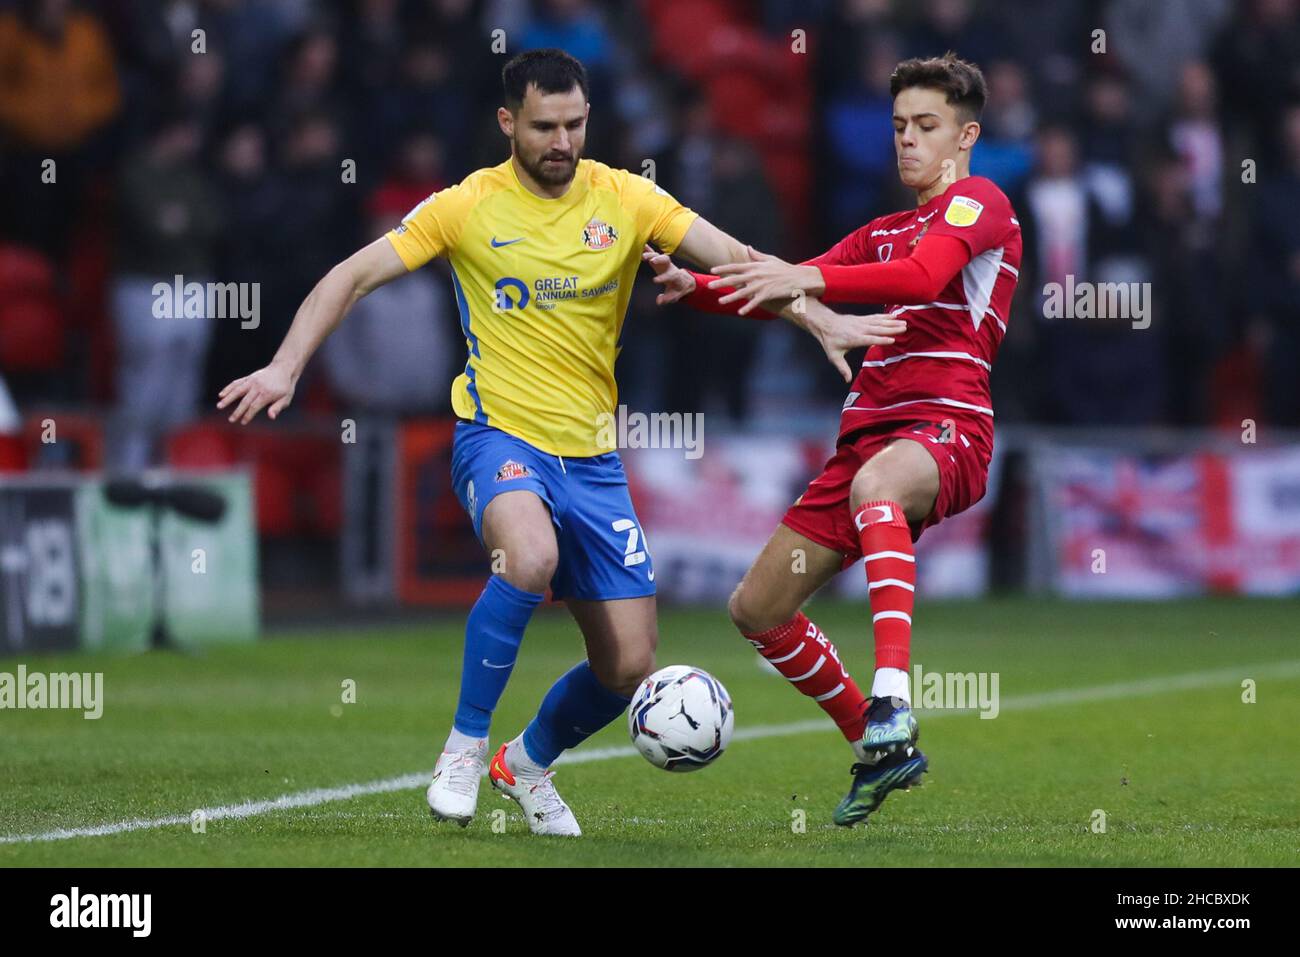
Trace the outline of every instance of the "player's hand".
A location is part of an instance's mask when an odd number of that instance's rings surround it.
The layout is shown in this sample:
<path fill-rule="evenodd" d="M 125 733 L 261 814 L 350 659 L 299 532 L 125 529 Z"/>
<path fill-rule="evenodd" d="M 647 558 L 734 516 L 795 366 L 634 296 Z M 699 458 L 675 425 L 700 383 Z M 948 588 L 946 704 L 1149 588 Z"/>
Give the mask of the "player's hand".
<path fill-rule="evenodd" d="M 818 300 L 810 300 L 821 308 L 809 312 L 808 325 L 821 344 L 828 358 L 846 382 L 851 382 L 853 377 L 845 358 L 847 351 L 865 346 L 893 344 L 896 336 L 901 335 L 907 328 L 905 321 L 888 314 L 857 315 L 839 314 L 825 307 Z"/>
<path fill-rule="evenodd" d="M 248 424 L 264 408 L 269 405 L 268 417 L 273 420 L 292 401 L 296 382 L 287 368 L 273 363 L 247 376 L 233 381 L 220 391 L 217 409 L 224 409 L 238 401 L 238 404 L 228 418 L 231 423 Z"/>
<path fill-rule="evenodd" d="M 740 315 L 746 315 L 764 302 L 796 298 L 802 293 L 808 296 L 820 296 L 825 287 L 821 272 L 817 267 L 793 265 L 774 256 L 757 251 L 752 246 L 746 248 L 751 262 L 726 264 L 714 267 L 710 272 L 723 278 L 709 282 L 709 289 L 715 289 L 725 286 L 734 286 L 734 290 L 718 300 L 720 305 L 743 299 L 749 300 L 738 310 Z"/>
<path fill-rule="evenodd" d="M 681 300 L 693 293 L 696 287 L 696 281 L 691 272 L 676 265 L 667 254 L 661 253 L 646 245 L 643 252 L 643 261 L 648 262 L 655 272 L 654 282 L 663 285 L 664 289 L 656 298 L 656 305 L 663 305 Z"/>

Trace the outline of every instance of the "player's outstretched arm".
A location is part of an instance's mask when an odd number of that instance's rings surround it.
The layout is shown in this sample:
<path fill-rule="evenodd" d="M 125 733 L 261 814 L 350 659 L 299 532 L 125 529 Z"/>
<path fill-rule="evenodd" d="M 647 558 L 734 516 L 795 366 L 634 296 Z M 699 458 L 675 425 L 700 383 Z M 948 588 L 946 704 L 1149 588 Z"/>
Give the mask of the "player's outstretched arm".
<path fill-rule="evenodd" d="M 296 384 L 310 357 L 356 302 L 374 289 L 406 273 L 407 269 L 389 241 L 380 237 L 331 269 L 316 285 L 299 308 L 289 330 L 271 363 L 249 375 L 233 381 L 220 391 L 217 407 L 222 410 L 237 402 L 228 421 L 246 424 L 268 405 L 268 417 L 274 419 L 292 400 Z"/>
<path fill-rule="evenodd" d="M 802 297 L 783 310 L 782 314 L 817 338 L 829 360 L 846 382 L 852 382 L 853 376 L 844 356 L 850 350 L 865 347 L 894 344 L 895 337 L 906 331 L 906 322 L 890 314 L 855 315 L 836 313 L 816 298 Z"/>
<path fill-rule="evenodd" d="M 971 249 L 965 242 L 953 236 L 933 235 L 921 242 L 910 256 L 885 262 L 836 263 L 825 256 L 802 264 L 792 264 L 775 257 L 750 249 L 746 259 L 712 268 L 712 273 L 721 278 L 710 280 L 708 289 L 721 293 L 717 301 L 720 306 L 747 299 L 737 313 L 743 316 L 776 295 L 804 294 L 832 302 L 920 302 L 933 300 L 971 260 Z"/>
<path fill-rule="evenodd" d="M 702 217 L 697 217 L 685 233 L 676 250 L 677 255 L 703 269 L 707 270 L 721 264 L 752 261 L 761 254 L 727 234 Z M 705 311 L 748 314 L 749 310 L 742 313 L 734 306 L 722 307 L 718 301 L 722 293 L 693 286 L 684 292 L 675 295 L 673 290 L 684 286 L 684 279 L 675 275 L 669 280 L 663 279 L 661 269 L 652 261 L 658 274 L 656 281 L 667 287 L 658 300 L 661 305 L 691 296 L 690 305 Z M 791 302 L 795 293 L 781 297 L 774 297 L 761 305 L 767 312 L 783 315 L 782 309 Z M 689 274 L 697 284 L 704 277 L 694 274 Z M 767 318 L 757 315 L 753 318 Z"/>
<path fill-rule="evenodd" d="M 906 330 L 906 322 L 885 314 L 865 316 L 845 315 L 834 312 L 815 299 L 802 297 L 784 305 L 779 313 L 817 338 L 828 358 L 846 381 L 852 381 L 852 376 L 844 356 L 849 350 L 866 346 L 892 344 L 895 337 Z M 691 296 L 699 283 L 695 274 L 674 264 L 670 257 L 647 246 L 642 257 L 656 273 L 654 281 L 665 288 L 657 297 L 656 302 L 661 305 Z M 773 308 L 769 302 L 763 309 Z M 734 311 L 734 306 L 724 311 Z"/>

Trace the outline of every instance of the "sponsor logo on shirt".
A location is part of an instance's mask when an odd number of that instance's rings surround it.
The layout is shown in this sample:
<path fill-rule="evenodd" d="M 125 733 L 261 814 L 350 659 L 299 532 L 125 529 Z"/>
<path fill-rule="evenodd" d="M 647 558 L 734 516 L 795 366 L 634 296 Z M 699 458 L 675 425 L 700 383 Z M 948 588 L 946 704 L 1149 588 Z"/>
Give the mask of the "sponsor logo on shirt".
<path fill-rule="evenodd" d="M 957 195 L 952 198 L 945 212 L 945 221 L 949 224 L 956 227 L 967 227 L 973 225 L 978 219 L 983 209 L 983 204 L 966 196 Z"/>
<path fill-rule="evenodd" d="M 526 307 L 529 301 L 530 294 L 527 285 L 520 279 L 513 277 L 503 277 L 496 282 L 494 287 L 495 295 L 494 305 L 496 310 L 503 310 Z"/>

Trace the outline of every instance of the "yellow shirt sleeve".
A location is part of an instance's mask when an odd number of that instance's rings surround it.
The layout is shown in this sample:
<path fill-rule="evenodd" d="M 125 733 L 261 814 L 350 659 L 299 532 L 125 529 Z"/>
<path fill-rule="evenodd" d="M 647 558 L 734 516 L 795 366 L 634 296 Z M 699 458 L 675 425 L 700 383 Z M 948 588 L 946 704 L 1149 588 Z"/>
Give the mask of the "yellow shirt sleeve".
<path fill-rule="evenodd" d="M 406 214 L 400 225 L 385 234 L 409 272 L 417 269 L 437 257 L 446 255 L 453 250 L 478 199 L 478 190 L 468 180 L 432 194 Z"/>
<path fill-rule="evenodd" d="M 698 214 L 682 204 L 648 178 L 628 172 L 623 191 L 624 204 L 634 212 L 639 234 L 668 254 L 674 252 Z"/>

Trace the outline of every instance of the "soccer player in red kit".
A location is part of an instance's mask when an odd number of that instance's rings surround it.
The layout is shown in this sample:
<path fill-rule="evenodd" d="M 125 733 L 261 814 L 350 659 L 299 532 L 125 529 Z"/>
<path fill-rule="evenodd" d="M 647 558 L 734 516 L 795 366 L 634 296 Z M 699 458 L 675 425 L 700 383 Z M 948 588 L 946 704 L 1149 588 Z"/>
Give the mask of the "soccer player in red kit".
<path fill-rule="evenodd" d="M 993 412 L 988 377 L 1009 316 L 1021 255 L 1021 233 L 1007 196 L 990 180 L 969 174 L 971 151 L 978 138 L 987 89 L 979 68 L 949 53 L 941 58 L 904 60 L 890 77 L 897 162 L 901 182 L 917 192 L 917 208 L 876 218 L 821 255 L 798 266 L 750 250 L 752 261 L 715 267 L 711 277 L 677 268 L 666 256 L 646 254 L 665 290 L 658 301 L 682 300 L 703 310 L 749 313 L 760 305 L 772 311 L 809 296 L 828 302 L 883 303 L 888 315 L 907 320 L 907 329 L 891 344 L 871 347 L 843 406 L 836 452 L 786 515 L 730 599 L 729 614 L 742 633 L 800 692 L 817 700 L 854 747 L 853 786 L 834 814 L 835 823 L 851 826 L 875 811 L 890 791 L 917 783 L 929 762 L 916 747 L 918 727 L 910 708 L 908 677 L 915 574 L 914 542 L 924 529 L 975 504 L 984 494 L 993 446 Z M 817 589 L 860 557 L 865 558 L 875 651 L 875 673 L 869 699 L 848 675 L 833 644 L 799 609 Z M 807 563 L 801 573 L 791 558 L 802 553 Z"/>

